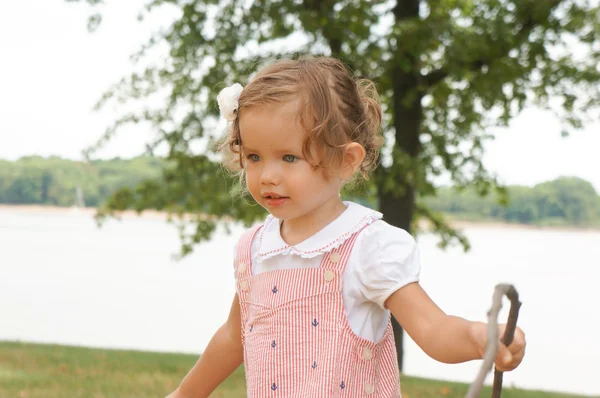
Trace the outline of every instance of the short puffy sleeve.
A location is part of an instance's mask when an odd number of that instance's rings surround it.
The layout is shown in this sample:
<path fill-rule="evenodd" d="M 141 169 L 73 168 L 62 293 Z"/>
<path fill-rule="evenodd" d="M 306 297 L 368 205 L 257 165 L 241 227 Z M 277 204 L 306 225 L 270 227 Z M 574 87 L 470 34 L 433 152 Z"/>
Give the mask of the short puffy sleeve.
<path fill-rule="evenodd" d="M 358 289 L 366 300 L 373 302 L 385 310 L 384 302 L 397 290 L 410 283 L 419 281 L 420 267 L 420 258 L 418 249 L 415 239 L 406 231 L 379 220 L 366 227 L 359 235 L 355 243 L 354 250 L 356 261 L 352 268 Z"/>

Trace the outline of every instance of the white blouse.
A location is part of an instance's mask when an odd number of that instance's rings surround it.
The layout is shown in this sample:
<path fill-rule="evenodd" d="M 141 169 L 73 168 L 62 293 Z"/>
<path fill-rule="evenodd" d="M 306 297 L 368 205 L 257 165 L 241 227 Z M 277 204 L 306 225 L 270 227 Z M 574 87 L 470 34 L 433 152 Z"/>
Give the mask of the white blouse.
<path fill-rule="evenodd" d="M 352 330 L 358 335 L 376 343 L 383 335 L 387 326 L 389 311 L 384 306 L 385 301 L 396 291 L 406 285 L 419 280 L 420 266 L 418 249 L 414 238 L 404 230 L 393 226 L 383 221 L 381 213 L 352 202 L 343 202 L 348 207 L 340 216 L 315 234 L 295 246 L 288 246 L 282 238 L 280 232 L 281 221 L 270 214 L 252 244 L 252 269 L 253 275 L 279 269 L 306 268 L 319 268 L 324 254 L 338 247 L 355 232 L 364 227 L 357 238 L 342 277 L 342 289 L 345 311 Z"/>

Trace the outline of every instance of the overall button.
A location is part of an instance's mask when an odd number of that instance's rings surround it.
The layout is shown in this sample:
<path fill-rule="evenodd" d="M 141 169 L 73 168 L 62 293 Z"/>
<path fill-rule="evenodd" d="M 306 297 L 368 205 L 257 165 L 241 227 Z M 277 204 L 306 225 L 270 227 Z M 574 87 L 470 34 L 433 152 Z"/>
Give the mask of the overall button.
<path fill-rule="evenodd" d="M 248 281 L 242 281 L 240 284 L 240 289 L 243 291 L 248 291 L 249 287 Z"/>
<path fill-rule="evenodd" d="M 365 347 L 362 354 L 362 358 L 366 360 L 371 360 L 373 356 L 373 354 L 372 350 L 366 347 Z"/>
<path fill-rule="evenodd" d="M 331 270 L 326 270 L 324 273 L 324 279 L 329 282 L 333 280 L 335 276 L 334 272 Z"/>
<path fill-rule="evenodd" d="M 339 253 L 335 251 L 333 251 L 330 256 L 330 261 L 334 263 L 338 263 L 339 262 L 341 257 Z"/>
<path fill-rule="evenodd" d="M 365 386 L 365 392 L 368 394 L 372 394 L 374 391 L 374 386 L 372 384 L 366 383 Z"/>
<path fill-rule="evenodd" d="M 238 264 L 238 271 L 239 273 L 243 273 L 245 272 L 247 267 L 245 263 L 242 263 Z"/>

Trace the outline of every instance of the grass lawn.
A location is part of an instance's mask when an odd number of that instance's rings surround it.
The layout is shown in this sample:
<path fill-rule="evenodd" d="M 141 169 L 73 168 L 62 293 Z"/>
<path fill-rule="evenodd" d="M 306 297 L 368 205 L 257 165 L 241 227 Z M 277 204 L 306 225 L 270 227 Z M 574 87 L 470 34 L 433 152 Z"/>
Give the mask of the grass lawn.
<path fill-rule="evenodd" d="M 120 398 L 163 397 L 175 388 L 182 378 L 198 359 L 195 355 L 143 352 L 133 351 L 94 349 L 78 347 L 7 342 L 0 342 L 0 398 Z M 444 382 L 403 376 L 402 381 L 403 398 L 449 397 L 464 397 L 468 387 L 464 384 Z M 245 398 L 245 383 L 243 371 L 241 366 L 211 397 L 232 398 Z M 503 398 L 575 398 L 575 395 L 520 390 L 507 388 L 503 392 Z M 489 397 L 490 393 L 488 388 L 482 396 Z"/>

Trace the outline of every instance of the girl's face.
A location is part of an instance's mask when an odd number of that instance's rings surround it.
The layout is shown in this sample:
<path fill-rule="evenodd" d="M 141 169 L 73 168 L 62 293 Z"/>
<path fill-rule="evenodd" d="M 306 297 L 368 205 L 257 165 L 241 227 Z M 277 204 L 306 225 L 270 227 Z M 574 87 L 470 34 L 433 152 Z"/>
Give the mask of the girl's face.
<path fill-rule="evenodd" d="M 283 220 L 289 220 L 319 214 L 319 210 L 337 206 L 342 203 L 339 195 L 342 185 L 341 178 L 329 175 L 327 179 L 322 168 L 314 169 L 304 157 L 302 150 L 306 135 L 296 118 L 298 105 L 293 101 L 282 104 L 260 106 L 246 110 L 240 116 L 239 124 L 247 186 L 253 198 L 263 207 L 276 217 Z"/>

